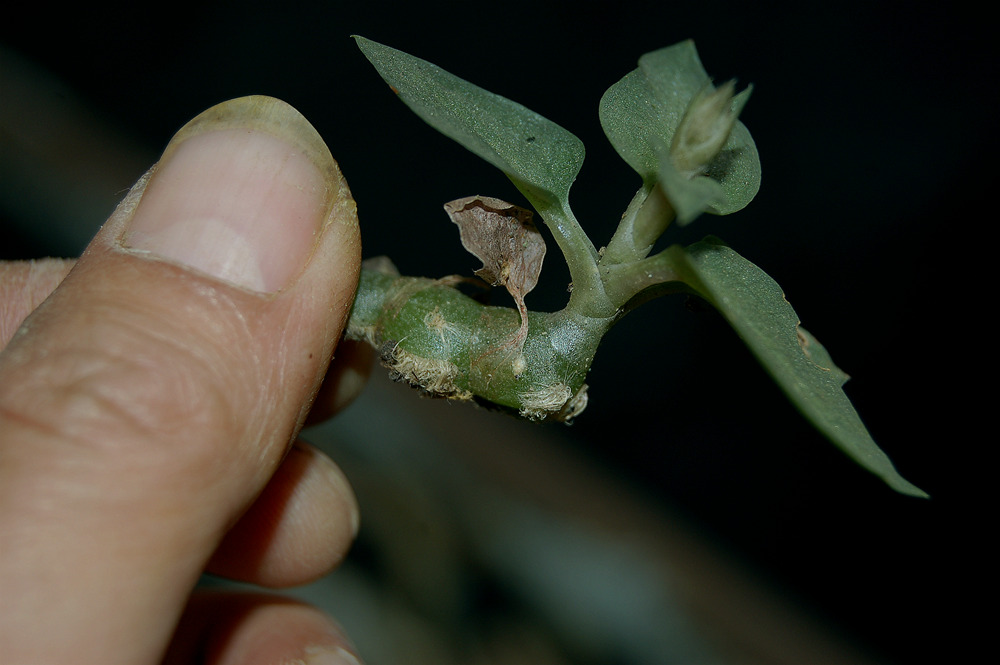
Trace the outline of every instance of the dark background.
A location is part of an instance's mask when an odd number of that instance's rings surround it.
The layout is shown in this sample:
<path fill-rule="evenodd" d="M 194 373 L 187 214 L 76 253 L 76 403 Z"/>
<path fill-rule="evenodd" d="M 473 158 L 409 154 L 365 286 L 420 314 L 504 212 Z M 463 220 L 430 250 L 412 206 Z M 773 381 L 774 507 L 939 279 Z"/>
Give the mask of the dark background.
<path fill-rule="evenodd" d="M 0 48 L 57 76 L 133 149 L 126 158 L 109 147 L 73 157 L 98 169 L 121 157 L 121 182 L 71 219 L 50 209 L 77 200 L 60 181 L 48 188 L 7 165 L 0 209 L 0 258 L 77 254 L 116 201 L 187 118 L 226 98 L 259 92 L 281 97 L 301 110 L 326 138 L 358 201 L 366 255 L 389 254 L 405 274 L 466 273 L 479 265 L 463 251 L 441 203 L 473 193 L 521 201 L 504 176 L 424 125 L 394 98 L 348 36 L 357 33 L 425 58 L 551 118 L 582 138 L 589 152 L 572 199 L 577 215 L 598 246 L 606 241 L 639 182 L 603 137 L 596 113 L 599 96 L 647 51 L 693 37 L 710 76 L 756 85 L 742 118 L 758 144 L 763 168 L 762 191 L 747 209 L 731 217 L 704 217 L 689 228 L 669 231 L 668 242 L 690 242 L 712 232 L 778 280 L 803 321 L 853 378 L 847 389 L 871 431 L 904 476 L 933 495 L 929 502 L 898 496 L 830 446 L 797 415 L 723 322 L 711 310 L 691 311 L 681 299 L 659 301 L 634 313 L 611 333 L 592 370 L 590 408 L 571 430 L 578 448 L 698 522 L 707 536 L 739 555 L 785 592 L 891 662 L 951 662 L 977 635 L 968 602 L 993 585 L 976 563 L 985 554 L 980 535 L 992 530 L 970 495 L 991 436 L 972 422 L 994 392 L 992 351 L 991 297 L 972 305 L 977 273 L 989 264 L 997 145 L 994 54 L 981 17 L 955 4 L 924 9 L 911 3 L 795 4 L 708 2 L 563 3 L 540 0 L 524 3 L 290 3 L 226 2 L 108 5 L 56 12 L 31 9 L 0 24 Z M 527 303 L 537 310 L 561 306 L 567 275 L 552 251 L 541 284 Z M 17 108 L 9 90 L 0 89 L 0 106 Z"/>

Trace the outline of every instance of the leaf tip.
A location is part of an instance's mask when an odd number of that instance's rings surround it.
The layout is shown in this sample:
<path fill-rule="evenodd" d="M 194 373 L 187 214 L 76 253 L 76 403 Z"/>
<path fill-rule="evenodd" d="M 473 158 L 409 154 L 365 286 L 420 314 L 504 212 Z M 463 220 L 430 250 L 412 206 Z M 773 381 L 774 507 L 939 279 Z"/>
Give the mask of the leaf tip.
<path fill-rule="evenodd" d="M 897 474 L 894 478 L 885 478 L 886 483 L 894 490 L 904 495 L 916 498 L 929 500 L 931 498 L 929 494 L 903 478 Z"/>

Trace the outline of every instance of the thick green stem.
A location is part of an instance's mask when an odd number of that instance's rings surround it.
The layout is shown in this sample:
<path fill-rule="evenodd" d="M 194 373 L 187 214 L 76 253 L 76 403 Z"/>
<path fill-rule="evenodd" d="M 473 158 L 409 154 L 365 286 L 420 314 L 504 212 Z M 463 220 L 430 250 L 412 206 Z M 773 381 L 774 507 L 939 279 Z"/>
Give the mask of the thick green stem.
<path fill-rule="evenodd" d="M 521 415 L 536 419 L 568 420 L 581 411 L 586 402 L 584 380 L 600 340 L 614 322 L 614 317 L 586 317 L 568 309 L 553 313 L 529 312 L 528 334 L 522 350 L 514 343 L 521 319 L 516 309 L 484 306 L 443 281 L 399 276 L 364 268 L 346 334 L 349 338 L 366 340 L 379 350 L 383 361 L 396 378 L 407 382 L 432 395 L 457 399 L 480 399 L 518 411 Z"/>

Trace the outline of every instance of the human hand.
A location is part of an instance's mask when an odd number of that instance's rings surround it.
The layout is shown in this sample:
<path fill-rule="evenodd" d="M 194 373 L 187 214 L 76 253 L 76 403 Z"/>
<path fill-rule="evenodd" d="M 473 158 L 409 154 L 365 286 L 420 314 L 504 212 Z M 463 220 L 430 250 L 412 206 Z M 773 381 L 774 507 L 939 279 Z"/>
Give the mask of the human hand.
<path fill-rule="evenodd" d="M 357 662 L 343 633 L 317 610 L 268 595 L 190 594 L 203 570 L 272 588 L 305 583 L 331 570 L 343 557 L 359 526 L 357 504 L 344 476 L 324 454 L 294 440 L 309 413 L 335 409 L 361 388 L 369 364 L 360 350 L 343 354 L 326 370 L 351 306 L 359 270 L 360 242 L 353 199 L 323 140 L 302 116 L 284 102 L 252 96 L 218 105 L 197 117 L 176 135 L 159 163 L 130 192 L 75 265 L 59 261 L 0 264 L 0 422 L 0 659 L 4 664 L 205 662 L 233 664 Z"/>

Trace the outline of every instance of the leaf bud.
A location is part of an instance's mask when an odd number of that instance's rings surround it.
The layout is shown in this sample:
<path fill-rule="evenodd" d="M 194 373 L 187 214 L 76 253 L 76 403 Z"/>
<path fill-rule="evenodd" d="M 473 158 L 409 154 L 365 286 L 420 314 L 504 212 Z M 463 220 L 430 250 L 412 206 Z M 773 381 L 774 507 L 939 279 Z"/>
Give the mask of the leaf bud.
<path fill-rule="evenodd" d="M 732 103 L 736 84 L 732 80 L 715 89 L 710 82 L 694 96 L 686 109 L 674 135 L 670 149 L 671 158 L 677 170 L 688 177 L 702 174 L 723 148 L 737 119 L 740 109 L 734 109 Z"/>

